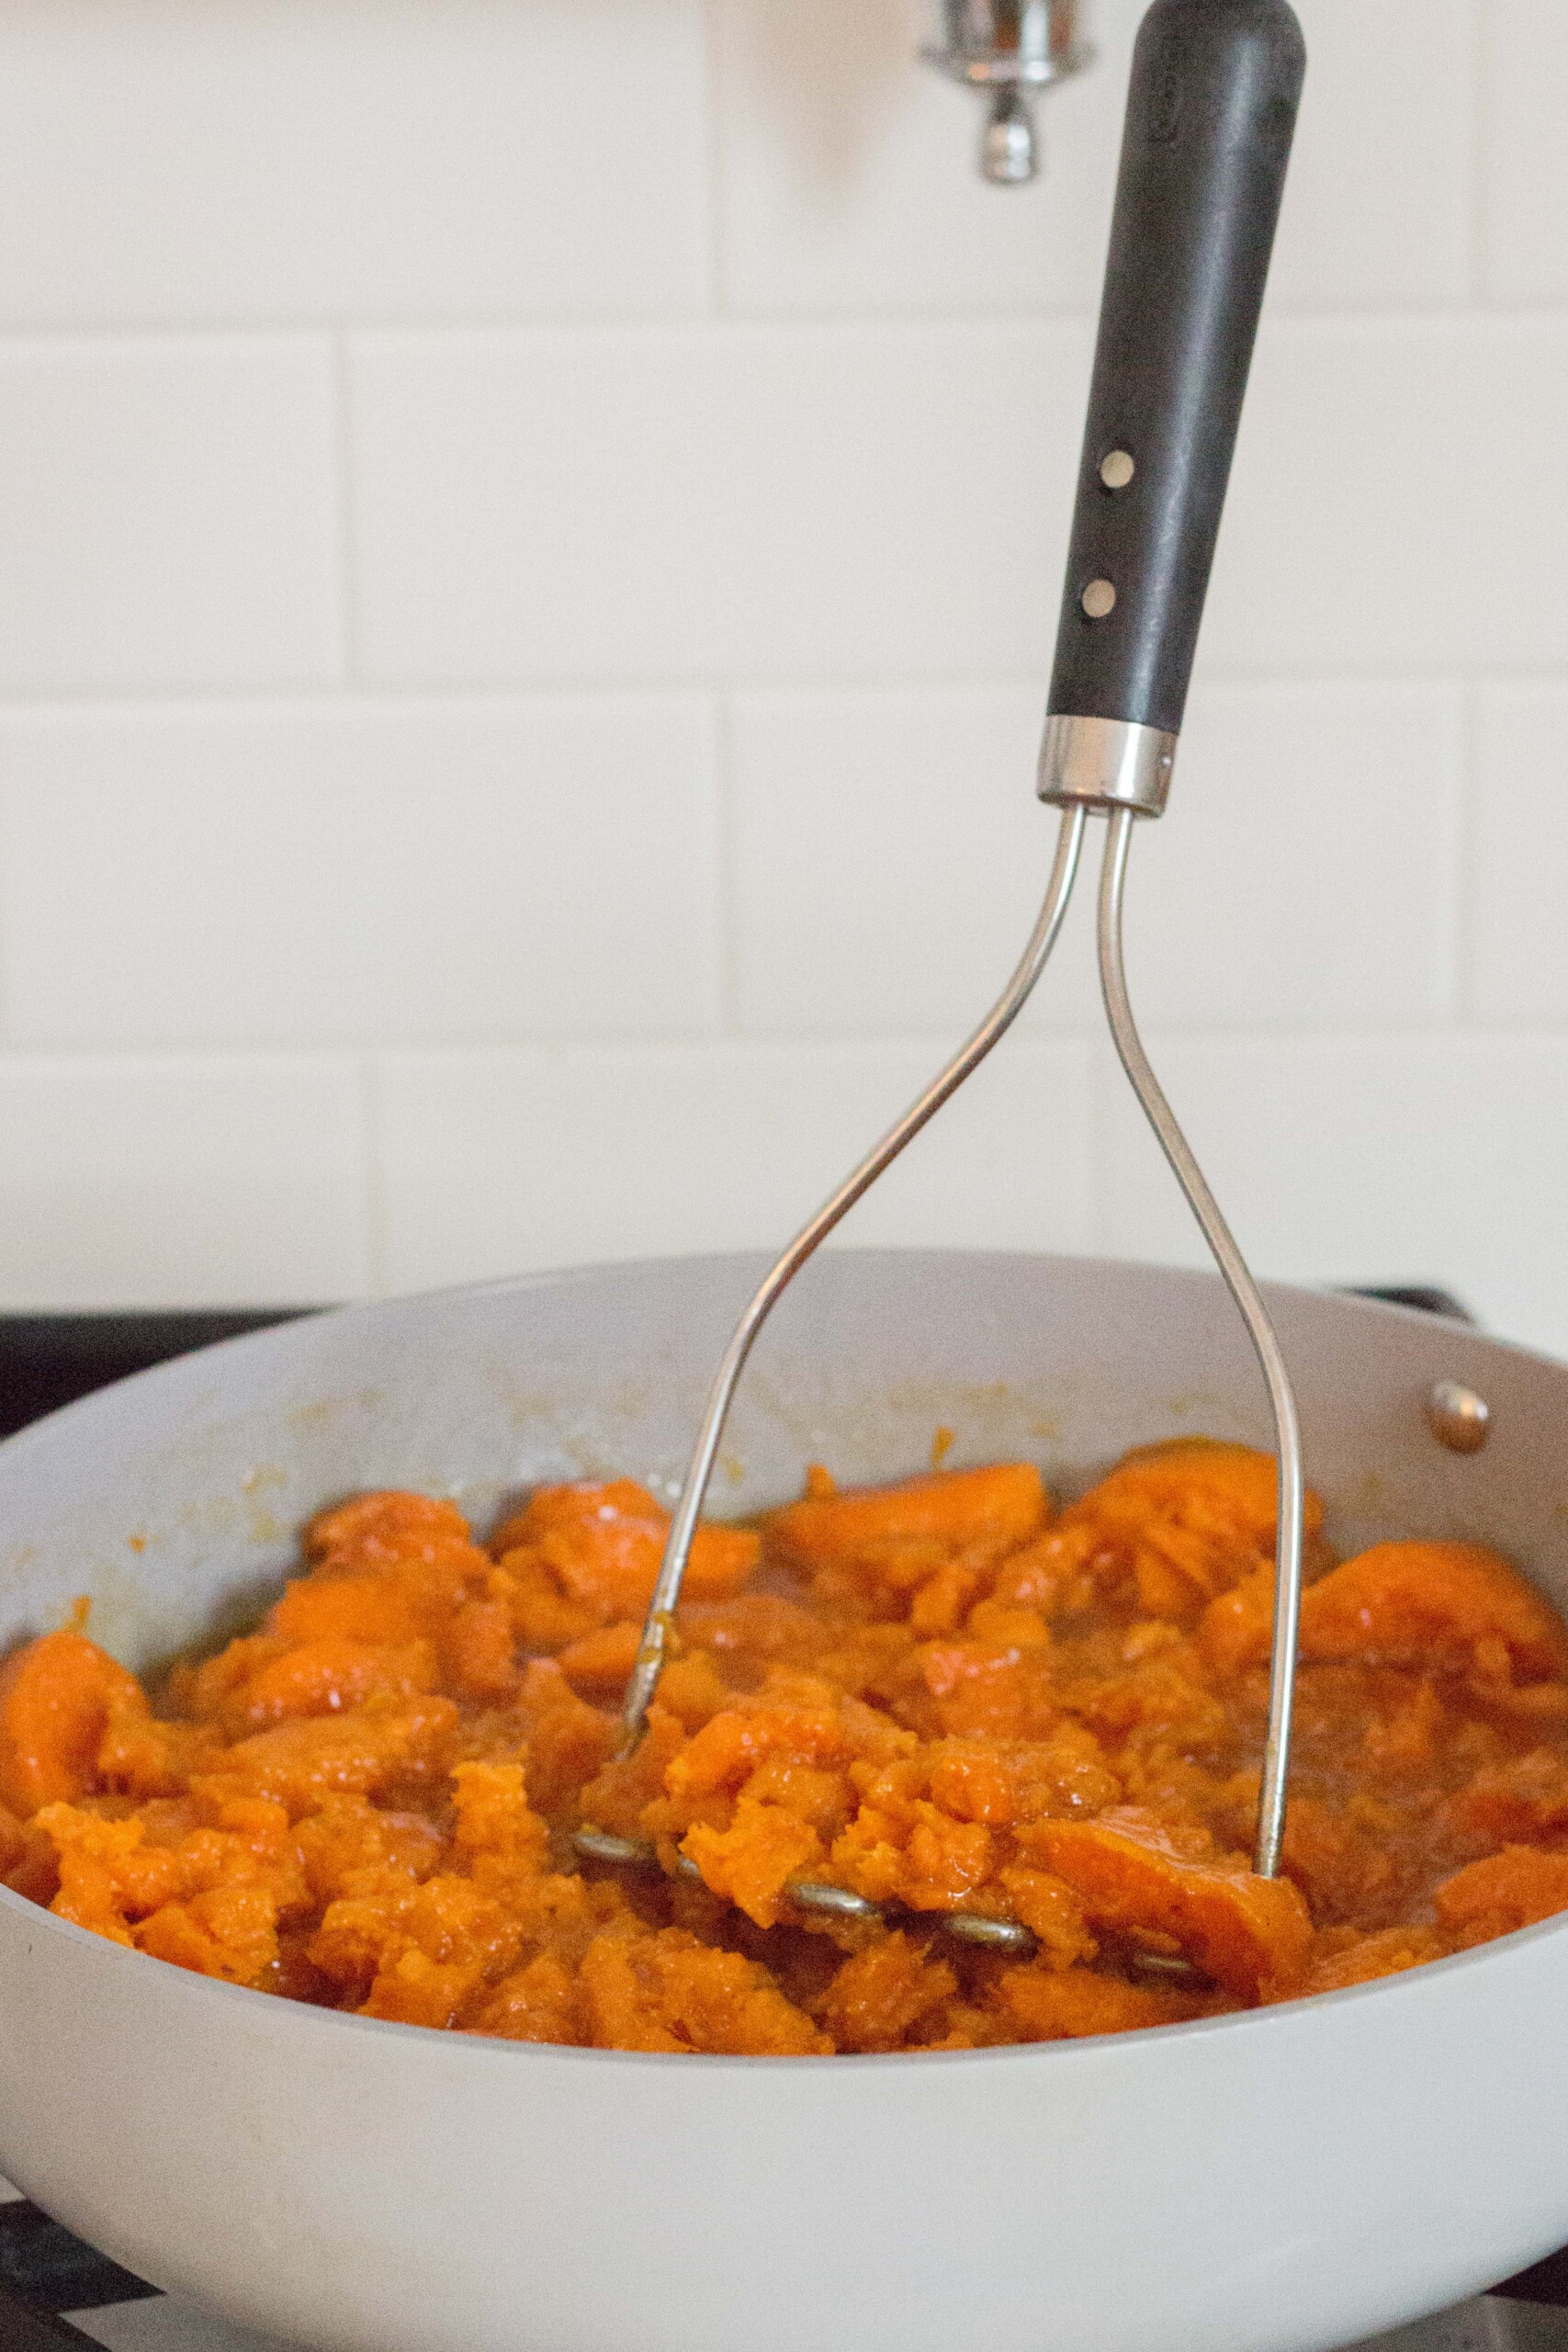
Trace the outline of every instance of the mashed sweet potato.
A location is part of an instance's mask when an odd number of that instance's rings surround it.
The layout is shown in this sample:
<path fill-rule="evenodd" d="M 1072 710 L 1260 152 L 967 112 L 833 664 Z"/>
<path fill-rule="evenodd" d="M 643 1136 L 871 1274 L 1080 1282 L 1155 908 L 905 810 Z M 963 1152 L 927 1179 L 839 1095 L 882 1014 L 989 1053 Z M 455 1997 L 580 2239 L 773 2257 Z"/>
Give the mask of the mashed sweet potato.
<path fill-rule="evenodd" d="M 1248 1866 L 1267 1695 L 1275 1502 L 1273 1463 L 1243 1448 L 1195 1442 L 1137 1453 L 1061 1510 L 1031 1464 L 1003 1464 L 844 1494 L 815 1468 L 803 1498 L 749 1529 L 706 1527 L 695 1544 L 673 1656 L 640 1750 L 615 1762 L 615 1713 L 664 1540 L 665 1511 L 631 1481 L 543 1488 L 480 1546 L 453 1503 L 400 1492 L 357 1497 L 307 1529 L 302 1568 L 257 1630 L 147 1690 L 76 1628 L 44 1634 L 0 1667 L 0 1862 L 8 1885 L 100 1935 L 194 1971 L 324 2007 L 485 2035 L 633 2050 L 779 2055 L 954 2049 L 1126 2030 L 1292 1997 L 1393 1973 L 1568 1909 L 1568 1630 L 1540 1595 L 1500 1558 L 1467 1544 L 1393 1543 L 1336 1564 L 1314 1498 L 1285 1874 L 1265 1883 Z M 570 1840 L 581 1823 L 656 1843 L 670 1875 L 581 1867 Z M 1039 1942 L 1028 1962 L 961 1944 L 941 1924 L 955 1909 L 1023 1922 Z M 886 1906 L 886 1925 L 830 1923 L 791 1904 L 796 1876 L 839 1883 Z"/>

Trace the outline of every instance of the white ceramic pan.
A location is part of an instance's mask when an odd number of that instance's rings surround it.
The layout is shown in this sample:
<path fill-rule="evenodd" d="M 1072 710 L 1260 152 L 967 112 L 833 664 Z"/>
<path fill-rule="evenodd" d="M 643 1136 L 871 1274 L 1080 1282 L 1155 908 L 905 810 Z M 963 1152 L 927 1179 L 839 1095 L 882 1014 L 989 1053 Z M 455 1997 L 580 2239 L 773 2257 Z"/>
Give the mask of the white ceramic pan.
<path fill-rule="evenodd" d="M 667 2058 L 513 2045 L 336 2016 L 216 1984 L 92 1937 L 0 1889 L 0 2167 L 51 2211 L 143 2277 L 328 2352 L 1280 2352 L 1345 2343 L 1486 2286 L 1568 2236 L 1568 1918 L 1392 1981 L 1264 2012 L 1116 2039 L 977 2053 L 781 2061 Z M 454 1495 L 481 1521 L 534 1481 L 617 1469 L 668 1488 L 679 1474 L 713 1359 L 761 1267 L 733 1259 L 633 1266 L 349 1310 L 227 1344 L 106 1391 L 0 1446 L 0 1641 L 46 1629 L 90 1590 L 96 1633 L 131 1664 L 147 1664 L 274 1592 L 303 1519 L 348 1490 L 394 1482 Z M 1257 1367 L 1218 1279 L 1109 1264 L 959 1254 L 832 1255 L 809 1271 L 759 1348 L 734 1426 L 737 1512 L 793 1494 L 811 1455 L 856 1479 L 920 1467 L 938 1422 L 960 1432 L 959 1461 L 1024 1453 L 1070 1489 L 1131 1443 L 1193 1430 L 1268 1442 Z M 1300 1386 L 1310 1471 L 1342 1547 L 1403 1532 L 1495 1542 L 1568 1604 L 1568 1370 L 1445 1323 L 1348 1299 L 1276 1290 L 1270 1300 Z M 1433 1383 L 1452 1377 L 1479 1390 L 1495 1416 L 1487 1449 L 1461 1458 L 1433 1441 L 1424 1410 Z"/>

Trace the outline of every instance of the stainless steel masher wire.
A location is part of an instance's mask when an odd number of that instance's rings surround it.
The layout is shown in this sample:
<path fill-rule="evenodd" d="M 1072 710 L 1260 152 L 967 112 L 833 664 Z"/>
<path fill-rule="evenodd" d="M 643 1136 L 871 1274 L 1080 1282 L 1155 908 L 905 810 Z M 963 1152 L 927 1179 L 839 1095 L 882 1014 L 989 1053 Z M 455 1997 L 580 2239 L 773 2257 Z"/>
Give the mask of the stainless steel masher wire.
<path fill-rule="evenodd" d="M 1263 1877 L 1277 1875 L 1284 1827 L 1303 1557 L 1304 1485 L 1299 1418 L 1282 1352 L 1257 1285 L 1148 1062 L 1132 1012 L 1123 959 L 1122 918 L 1126 869 L 1135 809 L 1111 809 L 1099 902 L 1100 970 L 1108 1021 L 1126 1075 L 1153 1127 L 1248 1331 L 1265 1379 L 1275 1426 L 1278 1475 L 1275 1623 L 1270 1669 L 1269 1713 L 1261 1778 L 1254 1868 Z M 678 1501 L 624 1704 L 618 1754 L 627 1757 L 639 1742 L 663 1664 L 680 1589 L 736 1387 L 753 1343 L 775 1302 L 829 1232 L 989 1053 L 1021 1011 L 1049 958 L 1066 912 L 1081 854 L 1087 807 L 1079 802 L 1065 810 L 1046 898 L 1021 961 L 998 1002 L 947 1067 L 795 1238 L 754 1295 L 734 1332 L 710 1391 L 694 1455 Z M 1032 1954 L 1036 1939 L 1018 1923 L 956 1913 L 942 1919 L 949 1931 L 1019 1956 Z M 585 1823 L 574 1841 L 585 1858 L 626 1865 L 654 1865 L 659 1858 L 652 1842 L 622 1838 Z M 789 1890 L 800 1907 L 871 1919 L 880 1914 L 867 1899 L 827 1883 L 797 1882 Z M 1148 1965 L 1190 1974 L 1186 1962 L 1148 1954 Z"/>
<path fill-rule="evenodd" d="M 750 1351 L 774 1304 L 829 1234 L 987 1056 L 1023 1010 L 1055 944 L 1076 880 L 1083 841 L 1086 814 L 1081 807 L 1064 811 L 1044 901 L 1022 957 L 998 1003 L 945 1068 L 791 1242 L 746 1307 L 720 1363 L 707 1399 L 694 1450 L 674 1513 L 623 1706 L 618 1755 L 627 1757 L 639 1742 L 662 1666 L 689 1553 L 696 1532 L 737 1385 Z"/>
<path fill-rule="evenodd" d="M 1303 1571 L 1304 1480 L 1299 1419 L 1292 1383 L 1276 1333 L 1254 1279 L 1151 1068 L 1134 1023 L 1125 976 L 1122 933 L 1125 876 L 1135 811 L 1124 808 L 1111 814 L 1102 868 L 1099 907 L 1099 950 L 1101 987 L 1108 1020 L 1124 1071 L 1180 1186 L 1247 1329 L 1265 1380 L 1275 1427 L 1278 1470 L 1275 1610 L 1270 1666 L 1269 1712 L 1261 1776 L 1253 1868 L 1265 1879 L 1278 1875 L 1284 1830 Z"/>

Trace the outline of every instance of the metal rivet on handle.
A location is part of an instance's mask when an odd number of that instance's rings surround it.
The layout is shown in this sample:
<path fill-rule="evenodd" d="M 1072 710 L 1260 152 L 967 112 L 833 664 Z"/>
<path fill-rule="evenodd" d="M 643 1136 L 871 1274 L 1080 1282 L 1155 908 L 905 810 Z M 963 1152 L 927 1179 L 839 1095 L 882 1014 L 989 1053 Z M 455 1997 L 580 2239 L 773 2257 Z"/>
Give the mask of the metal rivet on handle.
<path fill-rule="evenodd" d="M 1476 1453 L 1487 1442 L 1491 1419 L 1489 1405 L 1476 1392 L 1457 1382 L 1445 1380 L 1434 1384 L 1426 1405 L 1428 1423 L 1438 1442 L 1450 1451 L 1461 1453 Z"/>
<path fill-rule="evenodd" d="M 1099 620 L 1107 617 L 1114 609 L 1117 600 L 1117 592 L 1113 583 L 1105 579 L 1097 579 L 1089 583 L 1084 591 L 1081 601 L 1084 612 L 1090 619 Z"/>
<path fill-rule="evenodd" d="M 1103 459 L 1100 469 L 1100 478 L 1104 487 L 1112 492 L 1118 492 L 1127 487 L 1132 481 L 1136 470 L 1134 458 L 1127 451 L 1119 448 L 1111 450 Z"/>

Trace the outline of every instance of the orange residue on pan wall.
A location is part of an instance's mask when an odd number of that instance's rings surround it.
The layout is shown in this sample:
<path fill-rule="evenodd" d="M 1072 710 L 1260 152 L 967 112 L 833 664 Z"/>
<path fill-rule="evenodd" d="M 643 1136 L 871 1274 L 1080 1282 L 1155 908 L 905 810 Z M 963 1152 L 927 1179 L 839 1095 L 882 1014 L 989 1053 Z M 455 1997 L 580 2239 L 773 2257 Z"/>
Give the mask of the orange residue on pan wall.
<path fill-rule="evenodd" d="M 673 1657 L 638 1754 L 615 1763 L 615 1713 L 668 1524 L 654 1498 L 629 1480 L 544 1488 L 480 1547 L 453 1504 L 402 1493 L 361 1496 L 312 1522 L 300 1574 L 256 1630 L 148 1692 L 74 1625 L 29 1644 L 0 1668 L 0 1863 L 10 1886 L 108 1939 L 231 1982 L 349 2011 L 490 2035 L 637 2050 L 778 2055 L 968 2047 L 1117 2031 L 1268 2003 L 1389 1974 L 1568 1909 L 1568 1631 L 1505 1561 L 1466 1544 L 1391 1543 L 1337 1564 L 1314 1498 L 1286 1872 L 1265 1883 L 1247 1865 L 1267 1696 L 1275 1488 L 1272 1461 L 1238 1447 L 1190 1442 L 1131 1455 L 1080 1500 L 1058 1511 L 1032 1465 L 1010 1463 L 853 1492 L 814 1467 L 801 1499 L 750 1529 L 707 1526 L 695 1544 Z M 570 1832 L 585 1819 L 695 1863 L 701 1881 L 576 1867 Z M 839 1882 L 890 1908 L 884 1927 L 808 1919 L 790 1906 L 795 1874 Z M 938 1924 L 954 1907 L 1024 1922 L 1040 1946 L 1027 1963 L 959 1945 Z"/>

